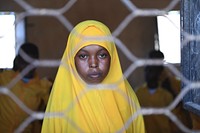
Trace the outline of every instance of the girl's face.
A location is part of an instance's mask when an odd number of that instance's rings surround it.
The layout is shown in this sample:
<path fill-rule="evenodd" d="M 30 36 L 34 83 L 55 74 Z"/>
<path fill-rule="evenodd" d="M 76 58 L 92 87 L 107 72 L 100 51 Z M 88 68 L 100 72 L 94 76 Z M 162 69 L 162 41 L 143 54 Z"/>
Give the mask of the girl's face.
<path fill-rule="evenodd" d="M 102 82 L 107 75 L 109 71 L 110 65 L 110 56 L 107 50 L 101 46 L 92 44 L 93 45 L 86 46 L 79 50 L 75 57 L 75 64 L 77 71 L 80 76 L 86 83 L 91 84 L 97 84 Z"/>

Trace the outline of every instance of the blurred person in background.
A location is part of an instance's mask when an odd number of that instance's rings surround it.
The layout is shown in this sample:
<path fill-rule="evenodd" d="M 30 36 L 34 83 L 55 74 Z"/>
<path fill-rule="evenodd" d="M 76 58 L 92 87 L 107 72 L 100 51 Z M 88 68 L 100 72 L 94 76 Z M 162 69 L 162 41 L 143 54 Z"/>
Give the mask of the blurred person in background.
<path fill-rule="evenodd" d="M 175 100 L 175 99 L 180 92 L 181 90 L 181 80 L 175 75 L 166 67 L 165 68 L 162 64 L 160 67 L 160 65 L 158 66 L 151 66 L 158 70 L 159 71 L 158 78 L 158 86 L 163 89 L 167 90 L 173 97 L 173 100 Z M 184 125 L 188 128 L 191 129 L 191 123 L 192 125 L 191 118 L 188 111 L 183 108 L 183 104 L 181 100 L 178 105 L 174 108 L 172 112 L 173 112 L 182 123 Z M 164 60 L 164 54 L 159 50 L 150 50 L 148 58 L 151 59 L 157 59 Z M 175 133 L 179 133 L 183 132 L 172 122 L 171 123 L 171 127 L 172 131 L 171 132 Z M 160 98 L 163 96 L 159 96 Z M 149 67 L 151 67 L 150 65 Z"/>
<path fill-rule="evenodd" d="M 159 81 L 159 85 L 163 87 L 165 89 L 169 91 L 173 96 L 175 98 L 180 91 L 181 88 L 180 83 L 181 83 L 179 78 L 170 71 L 170 70 L 163 66 L 163 68 L 161 72 L 160 71 Z M 162 52 L 159 50 L 151 50 L 149 53 L 149 59 L 157 59 L 164 60 L 164 56 L 163 52 Z"/>
<path fill-rule="evenodd" d="M 10 86 L 11 87 L 6 89 L 8 89 L 10 93 L 6 94 L 0 93 L 0 132 L 3 133 L 12 133 L 17 130 L 20 126 L 31 114 L 29 114 L 22 109 L 22 106 L 18 105 L 17 103 L 10 94 L 12 94 L 16 96 L 18 100 L 20 100 L 21 103 L 32 111 L 38 112 L 39 111 L 44 111 L 47 103 L 52 83 L 48 80 L 44 79 L 40 79 L 36 71 L 36 67 L 32 64 L 34 61 L 39 59 L 39 52 L 38 48 L 35 44 L 27 42 L 27 43 L 22 44 L 19 50 L 19 54 L 15 57 L 14 61 L 14 65 L 12 70 L 4 70 L 4 71 L 0 73 L 0 86 L 6 88 L 16 77 L 20 77 L 18 81 Z M 42 121 L 36 120 L 27 125 L 26 127 L 23 131 L 23 132 L 28 133 L 33 133 L 40 132 L 41 125 Z M 27 73 L 23 74 L 21 72 L 29 66 L 31 68 Z"/>
<path fill-rule="evenodd" d="M 163 66 L 149 66 L 145 67 L 145 83 L 137 89 L 136 94 L 138 97 L 141 107 L 150 108 L 158 108 L 167 107 L 173 100 L 173 96 L 166 90 L 159 86 L 159 77 L 161 73 L 163 70 Z M 163 114 L 154 114 L 150 115 L 144 115 L 144 119 L 146 130 L 147 133 L 172 133 L 172 131 L 171 122 L 169 118 Z"/>

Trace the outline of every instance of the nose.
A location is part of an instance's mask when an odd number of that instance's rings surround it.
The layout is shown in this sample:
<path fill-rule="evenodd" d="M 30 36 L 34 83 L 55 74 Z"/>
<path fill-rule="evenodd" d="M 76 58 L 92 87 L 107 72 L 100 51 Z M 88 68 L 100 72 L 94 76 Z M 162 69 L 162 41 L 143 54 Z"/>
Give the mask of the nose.
<path fill-rule="evenodd" d="M 94 68 L 98 67 L 98 59 L 95 57 L 91 57 L 89 61 L 89 66 L 90 68 Z"/>

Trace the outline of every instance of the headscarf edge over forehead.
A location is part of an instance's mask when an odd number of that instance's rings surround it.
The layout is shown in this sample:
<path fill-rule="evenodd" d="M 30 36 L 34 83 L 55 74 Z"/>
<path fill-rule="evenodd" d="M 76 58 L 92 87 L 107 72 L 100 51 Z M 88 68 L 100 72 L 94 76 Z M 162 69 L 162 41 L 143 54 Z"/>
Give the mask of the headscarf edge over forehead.
<path fill-rule="evenodd" d="M 72 31 L 71 32 L 68 39 L 67 48 L 65 53 L 71 53 L 72 57 L 74 57 L 77 52 L 82 48 L 85 46 L 92 44 L 96 44 L 101 46 L 105 48 L 110 52 L 108 53 L 112 53 L 112 51 L 114 43 L 112 39 L 111 33 L 107 26 L 102 23 L 98 21 L 90 20 L 86 20 L 88 21 L 84 21 L 76 25 Z M 66 56 L 65 54 L 64 56 Z"/>

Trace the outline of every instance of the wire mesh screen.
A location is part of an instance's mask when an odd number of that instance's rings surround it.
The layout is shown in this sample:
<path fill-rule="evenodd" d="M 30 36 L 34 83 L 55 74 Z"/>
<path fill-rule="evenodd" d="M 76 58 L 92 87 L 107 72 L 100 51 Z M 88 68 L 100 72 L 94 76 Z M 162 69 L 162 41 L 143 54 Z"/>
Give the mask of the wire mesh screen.
<path fill-rule="evenodd" d="M 200 131 L 195 131 L 185 126 L 182 122 L 172 111 L 182 100 L 186 93 L 193 88 L 198 88 L 200 83 L 194 83 L 185 78 L 181 72 L 172 64 L 163 63 L 163 61 L 159 60 L 155 60 L 139 58 L 132 52 L 126 46 L 119 38 L 120 35 L 136 17 L 161 16 L 165 14 L 169 11 L 173 9 L 176 5 L 180 3 L 180 0 L 172 0 L 165 8 L 161 9 L 143 9 L 136 6 L 133 1 L 125 0 L 121 0 L 120 2 L 125 8 L 129 10 L 130 13 L 121 21 L 117 28 L 113 30 L 112 34 L 112 38 L 116 44 L 117 48 L 120 49 L 128 60 L 131 61 L 130 65 L 124 71 L 124 75 L 127 79 L 137 68 L 149 65 L 163 65 L 184 82 L 187 86 L 181 90 L 181 91 L 169 106 L 164 107 L 160 108 L 153 108 L 155 107 L 148 108 L 142 107 L 133 117 L 129 119 L 131 123 L 137 115 L 142 114 L 145 116 L 149 115 L 162 114 L 167 116 L 181 131 L 186 132 L 198 132 Z M 76 0 L 71 0 L 67 2 L 64 6 L 58 9 L 42 8 L 37 8 L 32 6 L 29 2 L 22 0 L 14 0 L 20 7 L 24 9 L 18 16 L 16 23 L 29 16 L 50 16 L 56 18 L 60 23 L 62 25 L 70 32 L 74 26 L 68 19 L 65 15 L 78 1 Z M 26 104 L 21 101 L 20 98 L 13 93 L 11 88 L 20 80 L 21 80 L 21 76 L 18 76 L 4 86 L 1 86 L 0 93 L 8 96 L 14 101 L 15 101 L 18 106 L 28 114 L 28 116 L 15 131 L 17 133 L 21 132 L 32 122 L 36 120 L 42 120 L 45 116 L 44 112 L 38 112 L 26 106 Z M 60 60 L 38 60 L 31 63 L 36 66 L 41 67 L 57 67 L 61 64 Z M 46 117 L 62 117 L 62 112 L 46 114 Z M 29 66 L 21 72 L 21 75 L 24 75 L 32 69 L 32 66 Z M 194 38 L 194 36 L 186 35 L 188 37 L 182 42 L 187 42 Z M 21 55 L 28 60 L 31 59 L 22 53 L 22 51 Z M 88 92 L 86 90 L 80 97 L 85 96 L 83 95 Z M 124 126 L 119 132 L 123 132 Z M 75 102 L 71 104 L 77 104 Z M 185 45 L 185 43 L 182 44 Z M 123 97 L 126 98 L 126 96 Z"/>

